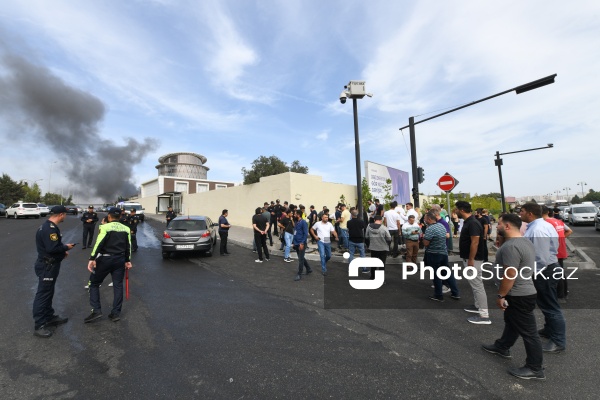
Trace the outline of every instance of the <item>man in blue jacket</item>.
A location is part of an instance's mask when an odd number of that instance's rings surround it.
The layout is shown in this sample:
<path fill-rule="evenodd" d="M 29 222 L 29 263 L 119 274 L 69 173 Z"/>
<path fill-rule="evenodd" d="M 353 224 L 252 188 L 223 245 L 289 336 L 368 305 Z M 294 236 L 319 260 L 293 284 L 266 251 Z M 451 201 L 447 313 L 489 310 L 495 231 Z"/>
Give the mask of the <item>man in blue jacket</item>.
<path fill-rule="evenodd" d="M 308 226 L 306 222 L 302 217 L 302 211 L 299 209 L 297 209 L 294 214 L 293 218 L 295 222 L 294 235 L 292 244 L 297 253 L 299 262 L 298 273 L 294 280 L 295 281 L 301 280 L 301 277 L 304 267 L 306 268 L 306 275 L 312 273 L 312 270 L 305 258 L 306 244 L 307 239 L 308 235 Z"/>

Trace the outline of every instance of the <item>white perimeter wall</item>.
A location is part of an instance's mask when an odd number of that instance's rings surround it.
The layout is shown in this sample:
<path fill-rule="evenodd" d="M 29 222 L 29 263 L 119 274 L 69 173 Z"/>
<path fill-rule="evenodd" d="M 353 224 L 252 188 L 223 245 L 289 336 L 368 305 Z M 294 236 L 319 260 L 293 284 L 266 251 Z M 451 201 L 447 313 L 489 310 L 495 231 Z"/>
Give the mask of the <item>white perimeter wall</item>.
<path fill-rule="evenodd" d="M 207 215 L 216 222 L 223 209 L 229 209 L 228 221 L 233 225 L 251 227 L 251 218 L 254 214 L 256 207 L 262 206 L 265 201 L 270 202 L 280 198 L 281 205 L 285 200 L 294 205 L 303 204 L 308 211 L 310 205 L 314 205 L 316 210 L 320 211 L 324 205 L 333 210 L 343 194 L 348 205 L 355 205 L 357 201 L 356 186 L 343 184 L 323 182 L 321 176 L 293 173 L 287 173 L 261 178 L 259 183 L 233 187 L 201 193 L 191 194 L 183 193 L 183 212 L 190 215 Z M 145 213 L 152 214 L 156 213 L 157 201 L 156 195 L 137 199 L 145 209 Z"/>

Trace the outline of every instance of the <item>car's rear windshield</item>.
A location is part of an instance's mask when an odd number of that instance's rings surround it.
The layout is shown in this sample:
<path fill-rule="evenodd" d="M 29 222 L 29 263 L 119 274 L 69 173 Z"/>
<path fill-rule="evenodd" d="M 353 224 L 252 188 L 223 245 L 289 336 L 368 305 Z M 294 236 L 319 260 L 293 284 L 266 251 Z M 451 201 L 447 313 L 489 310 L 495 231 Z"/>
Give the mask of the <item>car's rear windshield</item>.
<path fill-rule="evenodd" d="M 142 206 L 140 205 L 123 205 L 123 207 L 126 211 L 130 211 L 135 208 L 136 212 L 142 209 Z"/>
<path fill-rule="evenodd" d="M 38 205 L 34 203 L 23 203 L 23 208 L 38 208 Z"/>
<path fill-rule="evenodd" d="M 583 213 L 596 213 L 597 211 L 598 210 L 594 207 L 574 207 L 576 208 L 572 208 L 571 212 L 574 214 Z"/>
<path fill-rule="evenodd" d="M 205 230 L 207 229 L 205 220 L 173 220 L 170 224 L 168 228 L 170 230 L 177 230 L 194 231 Z"/>
<path fill-rule="evenodd" d="M 47 207 L 45 204 L 41 203 L 39 203 L 38 206 L 41 207 Z"/>

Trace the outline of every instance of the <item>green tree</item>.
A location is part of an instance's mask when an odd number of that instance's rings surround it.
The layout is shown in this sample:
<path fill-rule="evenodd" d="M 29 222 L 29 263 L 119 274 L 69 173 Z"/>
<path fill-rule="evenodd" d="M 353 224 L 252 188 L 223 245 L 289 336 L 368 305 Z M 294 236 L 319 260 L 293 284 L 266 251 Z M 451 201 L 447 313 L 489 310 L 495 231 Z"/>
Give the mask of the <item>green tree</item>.
<path fill-rule="evenodd" d="M 592 189 L 590 189 L 588 194 L 587 194 L 583 197 L 583 201 L 600 201 L 600 192 L 597 192 Z"/>
<path fill-rule="evenodd" d="M 362 180 L 361 184 L 362 196 L 363 210 L 368 210 L 369 205 L 368 202 L 373 200 L 373 195 L 370 190 L 368 183 L 367 177 L 363 177 Z"/>
<path fill-rule="evenodd" d="M 383 200 L 384 209 L 389 211 L 390 207 L 390 204 L 397 195 L 398 194 L 392 194 L 392 180 L 388 178 L 386 181 L 386 184 L 382 186 L 382 189 L 385 194 L 382 200 Z"/>
<path fill-rule="evenodd" d="M 570 204 L 580 204 L 582 203 L 582 199 L 577 195 L 575 195 L 571 200 Z"/>
<path fill-rule="evenodd" d="M 41 190 L 37 184 L 38 183 L 34 183 L 31 187 L 26 183 L 21 183 L 23 187 L 25 193 L 23 199 L 23 200 L 29 202 L 39 202 L 41 199 Z"/>
<path fill-rule="evenodd" d="M 309 169 L 305 166 L 302 166 L 298 160 L 294 160 L 296 161 L 293 161 L 291 165 L 290 164 L 289 172 L 300 173 L 304 174 L 308 174 Z"/>
<path fill-rule="evenodd" d="M 261 156 L 253 161 L 251 169 L 242 168 L 242 172 L 244 180 L 243 183 L 248 184 L 259 182 L 260 178 L 263 177 L 275 175 L 287 172 L 308 173 L 308 167 L 302 166 L 298 160 L 293 161 L 290 168 L 287 164 L 276 156 L 273 155 L 269 157 Z"/>
<path fill-rule="evenodd" d="M 3 174 L 0 178 L 0 202 L 8 206 L 20 200 L 24 199 L 26 192 L 23 185 L 11 179 L 9 175 Z"/>

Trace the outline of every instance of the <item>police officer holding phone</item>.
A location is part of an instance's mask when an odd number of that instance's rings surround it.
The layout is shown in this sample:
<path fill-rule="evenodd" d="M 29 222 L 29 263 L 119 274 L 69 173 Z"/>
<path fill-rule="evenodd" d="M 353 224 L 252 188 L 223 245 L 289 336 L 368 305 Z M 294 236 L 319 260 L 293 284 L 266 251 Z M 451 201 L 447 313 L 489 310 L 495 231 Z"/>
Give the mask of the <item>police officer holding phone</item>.
<path fill-rule="evenodd" d="M 62 244 L 62 236 L 58 227 L 58 224 L 63 222 L 66 216 L 67 210 L 63 205 L 52 207 L 51 211 L 52 215 L 41 225 L 36 234 L 36 246 L 38 254 L 35 264 L 35 272 L 38 277 L 38 289 L 33 304 L 33 317 L 35 322 L 34 335 L 43 338 L 48 338 L 52 336 L 53 332 L 50 328 L 66 323 L 69 318 L 63 318 L 55 314 L 52 305 L 56 281 L 60 271 L 61 261 L 68 256 L 68 251 L 76 245 L 72 243 L 68 244 Z"/>

